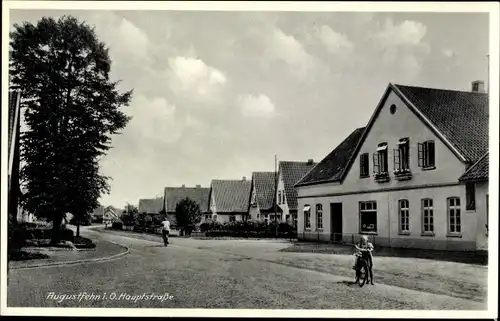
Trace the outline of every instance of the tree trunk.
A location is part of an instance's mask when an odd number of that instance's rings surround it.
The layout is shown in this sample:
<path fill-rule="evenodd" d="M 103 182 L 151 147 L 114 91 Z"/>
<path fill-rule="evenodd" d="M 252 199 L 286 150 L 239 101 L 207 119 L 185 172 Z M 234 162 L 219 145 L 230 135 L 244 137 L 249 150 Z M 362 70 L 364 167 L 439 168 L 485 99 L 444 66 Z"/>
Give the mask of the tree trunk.
<path fill-rule="evenodd" d="M 76 236 L 79 237 L 80 235 L 80 223 L 81 222 L 77 221 L 77 227 Z"/>
<path fill-rule="evenodd" d="M 56 244 L 60 242 L 61 238 L 61 225 L 63 218 L 62 212 L 56 210 L 53 214 L 53 218 L 52 223 L 53 221 L 52 235 L 51 244 Z"/>

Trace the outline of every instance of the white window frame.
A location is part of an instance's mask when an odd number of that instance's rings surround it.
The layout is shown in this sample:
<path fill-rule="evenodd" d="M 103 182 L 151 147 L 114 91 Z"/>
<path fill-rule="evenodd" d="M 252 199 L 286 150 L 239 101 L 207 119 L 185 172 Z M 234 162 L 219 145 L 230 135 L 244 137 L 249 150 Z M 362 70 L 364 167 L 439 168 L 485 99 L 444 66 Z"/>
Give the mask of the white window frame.
<path fill-rule="evenodd" d="M 435 169 L 436 167 L 436 148 L 435 143 L 433 140 L 429 140 L 422 143 L 418 143 L 418 166 L 425 170 L 426 169 Z M 432 150 L 432 157 L 431 159 L 430 152 Z"/>
<path fill-rule="evenodd" d="M 306 230 L 310 230 L 311 228 L 311 212 L 310 205 L 304 205 L 306 206 L 304 207 L 309 206 L 309 209 L 303 212 L 304 214 L 304 229 Z"/>
<path fill-rule="evenodd" d="M 447 203 L 448 233 L 452 235 L 461 235 L 462 231 L 462 218 L 461 201 L 459 197 L 454 196 L 447 198 Z"/>
<path fill-rule="evenodd" d="M 399 232 L 402 234 L 410 234 L 410 215 L 409 200 L 407 199 L 401 199 L 398 201 L 399 211 Z"/>
<path fill-rule="evenodd" d="M 425 198 L 421 200 L 422 218 L 422 234 L 425 234 L 434 235 L 434 215 L 433 199 L 431 198 Z M 427 224 L 425 223 L 425 219 L 427 216 Z"/>
<path fill-rule="evenodd" d="M 378 217 L 377 202 L 375 201 L 360 201 L 359 204 L 359 228 L 360 234 L 376 234 L 378 230 Z M 373 230 L 364 230 L 363 227 L 362 217 L 362 213 L 374 213 L 375 217 L 375 229 Z"/>
<path fill-rule="evenodd" d="M 322 204 L 316 204 L 316 229 L 319 230 L 323 230 L 323 209 Z"/>

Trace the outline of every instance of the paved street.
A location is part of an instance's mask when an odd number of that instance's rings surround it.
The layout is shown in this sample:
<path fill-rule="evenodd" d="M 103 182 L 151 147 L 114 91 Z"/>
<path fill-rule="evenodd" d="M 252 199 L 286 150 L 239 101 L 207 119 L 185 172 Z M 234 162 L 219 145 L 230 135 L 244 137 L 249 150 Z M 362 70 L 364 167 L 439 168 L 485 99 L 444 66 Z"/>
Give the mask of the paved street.
<path fill-rule="evenodd" d="M 485 309 L 485 303 L 413 290 L 382 284 L 360 288 L 349 284 L 350 278 L 313 270 L 295 267 L 271 260 L 273 252 L 290 245 L 272 241 L 208 241 L 174 238 L 172 246 L 165 248 L 157 241 L 133 238 L 133 234 L 129 236 L 86 230 L 81 232 L 93 238 L 112 241 L 129 247 L 132 253 L 112 261 L 59 267 L 50 267 L 9 271 L 8 307 L 135 307 L 162 308 L 259 308 L 282 309 L 418 309 L 437 310 L 462 309 Z M 54 299 L 58 295 L 82 293 L 93 294 L 93 298 L 70 299 L 59 302 Z M 162 299 L 134 299 L 143 293 L 170 294 Z M 214 242 L 226 245 L 219 250 L 214 250 Z M 128 299 L 123 295 L 120 300 L 120 294 L 129 295 Z M 47 298 L 52 291 L 52 298 Z"/>

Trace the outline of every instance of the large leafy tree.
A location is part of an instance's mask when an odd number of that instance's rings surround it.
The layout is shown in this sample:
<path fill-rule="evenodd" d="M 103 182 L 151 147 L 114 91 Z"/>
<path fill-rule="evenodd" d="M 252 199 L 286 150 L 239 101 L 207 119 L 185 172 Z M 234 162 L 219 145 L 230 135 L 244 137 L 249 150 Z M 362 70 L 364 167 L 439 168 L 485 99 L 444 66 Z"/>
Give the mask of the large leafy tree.
<path fill-rule="evenodd" d="M 195 225 L 201 221 L 201 212 L 198 204 L 194 201 L 189 198 L 185 198 L 179 202 L 176 206 L 175 215 L 176 213 L 176 220 L 177 226 L 184 230 L 188 235 L 193 230 Z"/>
<path fill-rule="evenodd" d="M 52 18 L 43 18 L 34 25 L 28 22 L 14 26 L 14 30 L 10 35 L 10 86 L 22 89 L 22 106 L 25 110 L 25 120 L 29 130 L 21 136 L 21 155 L 24 165 L 21 171 L 21 179 L 26 185 L 27 191 L 22 200 L 24 207 L 39 217 L 44 217 L 53 222 L 52 242 L 58 242 L 60 237 L 60 224 L 66 211 L 79 215 L 98 207 L 97 200 L 102 193 L 110 192 L 106 183 L 108 178 L 99 174 L 99 160 L 110 149 L 111 137 L 125 127 L 129 119 L 120 109 L 128 105 L 133 91 L 120 92 L 117 87 L 118 83 L 110 79 L 111 61 L 106 45 L 98 40 L 94 28 L 70 16 L 65 16 L 56 21 Z"/>

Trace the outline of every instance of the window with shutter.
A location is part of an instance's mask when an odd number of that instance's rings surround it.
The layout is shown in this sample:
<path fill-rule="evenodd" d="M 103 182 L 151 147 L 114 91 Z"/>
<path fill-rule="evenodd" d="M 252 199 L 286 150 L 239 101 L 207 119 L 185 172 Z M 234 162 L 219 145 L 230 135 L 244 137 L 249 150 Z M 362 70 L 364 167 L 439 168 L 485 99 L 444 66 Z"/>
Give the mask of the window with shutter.
<path fill-rule="evenodd" d="M 378 154 L 377 152 L 373 154 L 373 171 L 375 174 L 379 174 L 379 159 Z"/>
<path fill-rule="evenodd" d="M 400 151 L 399 149 L 395 149 L 393 150 L 394 166 L 394 171 L 397 172 L 401 170 L 401 158 Z"/>
<path fill-rule="evenodd" d="M 435 145 L 434 141 L 426 141 L 426 142 L 418 144 L 418 161 L 419 167 L 421 167 L 424 169 L 434 169 L 435 167 Z"/>
<path fill-rule="evenodd" d="M 362 178 L 369 177 L 369 160 L 368 153 L 365 153 L 360 155 L 360 177 Z"/>
<path fill-rule="evenodd" d="M 418 143 L 418 165 L 419 167 L 423 167 L 423 145 L 422 143 Z"/>

